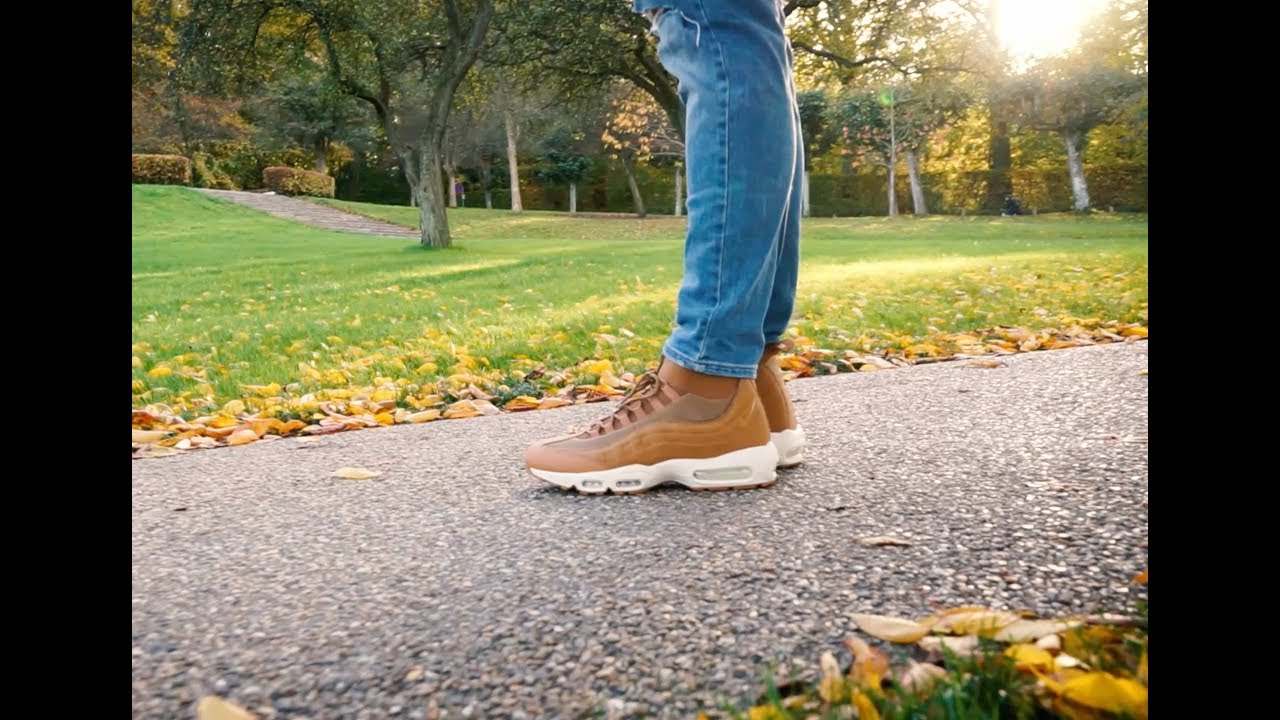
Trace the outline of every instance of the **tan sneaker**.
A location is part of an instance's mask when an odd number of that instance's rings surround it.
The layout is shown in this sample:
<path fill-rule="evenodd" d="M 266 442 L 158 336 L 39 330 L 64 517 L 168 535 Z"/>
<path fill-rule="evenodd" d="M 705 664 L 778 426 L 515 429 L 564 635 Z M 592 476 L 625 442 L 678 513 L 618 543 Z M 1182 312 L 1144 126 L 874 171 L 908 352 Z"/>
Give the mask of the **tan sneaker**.
<path fill-rule="evenodd" d="M 785 382 L 777 357 L 779 352 L 791 349 L 788 341 L 766 346 L 757 370 L 756 389 L 767 418 L 772 442 L 778 452 L 778 467 L 784 468 L 798 466 L 803 460 L 805 435 L 798 423 L 794 406 L 785 387 Z"/>
<path fill-rule="evenodd" d="M 526 464 L 531 474 L 556 486 L 589 494 L 642 492 L 660 484 L 677 483 L 695 490 L 747 489 L 771 485 L 776 479 L 777 451 L 770 441 L 768 424 L 753 381 L 739 380 L 732 396 L 721 400 L 680 393 L 653 373 L 646 373 L 610 416 L 603 418 L 582 433 L 533 444 L 526 453 Z"/>

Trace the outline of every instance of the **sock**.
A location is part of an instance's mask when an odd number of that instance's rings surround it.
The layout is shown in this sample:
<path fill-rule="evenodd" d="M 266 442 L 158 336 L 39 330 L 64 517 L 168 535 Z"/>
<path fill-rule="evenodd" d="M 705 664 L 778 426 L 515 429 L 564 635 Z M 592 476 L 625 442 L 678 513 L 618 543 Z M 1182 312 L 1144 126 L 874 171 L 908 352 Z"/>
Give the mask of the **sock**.
<path fill-rule="evenodd" d="M 731 397 L 735 391 L 739 382 L 739 378 L 709 375 L 689 370 L 678 365 L 665 357 L 658 371 L 659 378 L 683 394 L 691 394 L 713 399 L 725 399 Z"/>

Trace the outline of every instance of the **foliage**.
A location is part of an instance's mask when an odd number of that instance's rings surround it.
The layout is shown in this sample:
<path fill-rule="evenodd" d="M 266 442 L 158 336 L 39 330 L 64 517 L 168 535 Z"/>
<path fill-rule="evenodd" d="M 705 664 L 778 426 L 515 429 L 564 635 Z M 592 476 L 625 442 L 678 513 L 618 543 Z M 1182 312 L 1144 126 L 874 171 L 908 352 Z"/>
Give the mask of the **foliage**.
<path fill-rule="evenodd" d="M 172 185 L 190 185 L 192 178 L 191 162 L 185 157 L 177 155 L 132 154 L 132 183 Z"/>
<path fill-rule="evenodd" d="M 334 196 L 335 182 L 333 177 L 323 173 L 286 167 L 268 167 L 263 170 L 264 186 L 268 189 L 284 195 L 302 195 L 331 198 Z"/>

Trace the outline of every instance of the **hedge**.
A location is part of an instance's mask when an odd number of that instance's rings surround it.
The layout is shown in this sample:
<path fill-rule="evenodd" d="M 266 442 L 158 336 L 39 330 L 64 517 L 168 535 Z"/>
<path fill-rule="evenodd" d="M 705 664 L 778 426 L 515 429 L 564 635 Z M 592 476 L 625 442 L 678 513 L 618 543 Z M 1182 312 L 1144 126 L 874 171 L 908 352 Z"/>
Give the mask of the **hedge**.
<path fill-rule="evenodd" d="M 335 194 L 335 179 L 328 174 L 288 167 L 273 166 L 263 169 L 264 186 L 268 189 L 284 195 L 303 195 L 332 198 Z"/>
<path fill-rule="evenodd" d="M 191 185 L 192 173 L 191 162 L 185 157 L 178 155 L 132 154 L 132 183 L 137 184 Z"/>

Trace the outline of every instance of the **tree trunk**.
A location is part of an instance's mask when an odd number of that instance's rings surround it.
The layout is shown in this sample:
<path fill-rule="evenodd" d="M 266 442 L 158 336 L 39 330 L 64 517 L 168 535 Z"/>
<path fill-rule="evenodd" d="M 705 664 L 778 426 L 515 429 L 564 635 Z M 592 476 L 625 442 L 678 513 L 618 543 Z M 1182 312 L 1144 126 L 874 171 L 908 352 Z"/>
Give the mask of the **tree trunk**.
<path fill-rule="evenodd" d="M 512 113 L 508 110 L 505 114 L 505 122 L 507 145 L 507 159 L 508 163 L 511 199 L 511 211 L 516 212 L 522 212 L 523 208 L 520 194 L 517 143 L 519 135 L 519 128 Z"/>
<path fill-rule="evenodd" d="M 810 189 L 810 171 L 805 170 L 801 178 L 802 184 L 801 202 L 802 204 L 802 217 L 809 217 L 811 214 Z"/>
<path fill-rule="evenodd" d="M 920 175 L 918 154 L 911 150 L 907 150 L 906 155 L 913 205 L 913 215 L 927 215 L 928 211 Z"/>
<path fill-rule="evenodd" d="M 683 215 L 683 177 L 682 168 L 679 164 L 675 164 L 675 176 L 674 181 L 675 197 L 674 214 L 677 218 Z"/>
<path fill-rule="evenodd" d="M 458 201 L 456 189 L 456 181 L 455 168 L 451 167 L 446 167 L 447 179 L 448 207 L 453 208 L 458 207 Z"/>
<path fill-rule="evenodd" d="M 486 159 L 481 161 L 482 177 L 484 192 L 485 208 L 491 210 L 493 209 L 492 198 L 492 185 L 491 162 Z"/>
<path fill-rule="evenodd" d="M 895 121 L 895 100 L 891 90 L 889 106 L 890 134 L 890 142 L 888 168 L 888 217 L 896 217 L 898 213 L 896 190 L 897 139 Z"/>
<path fill-rule="evenodd" d="M 646 217 L 647 212 L 633 170 L 634 159 L 625 156 L 622 160 L 623 168 L 628 182 L 628 186 L 631 193 L 636 214 L 640 218 Z"/>
<path fill-rule="evenodd" d="M 440 174 L 441 162 L 439 148 L 425 142 L 421 152 L 422 163 L 419 173 L 420 199 L 419 207 L 421 236 L 421 244 L 430 247 L 450 247 L 451 240 L 445 208 L 445 197 L 442 191 Z"/>
<path fill-rule="evenodd" d="M 1086 179 L 1083 168 L 1083 156 L 1086 137 L 1084 133 L 1069 130 L 1062 133 L 1067 151 L 1067 160 L 1073 198 L 1073 207 L 1078 212 L 1083 212 L 1089 209 L 1090 203 Z"/>
<path fill-rule="evenodd" d="M 315 142 L 313 146 L 314 158 L 314 172 L 327 173 L 327 154 L 330 142 L 327 137 L 319 137 Z"/>
<path fill-rule="evenodd" d="M 577 210 L 577 183 L 572 181 L 569 185 L 569 214 L 576 214 Z"/>
<path fill-rule="evenodd" d="M 1006 198 L 1014 195 L 1011 173 L 1011 147 L 1009 135 L 1009 124 L 996 100 L 992 98 L 987 101 L 990 123 L 989 146 L 989 173 L 986 197 L 983 204 L 983 211 L 990 214 L 998 214 L 1002 211 Z"/>

